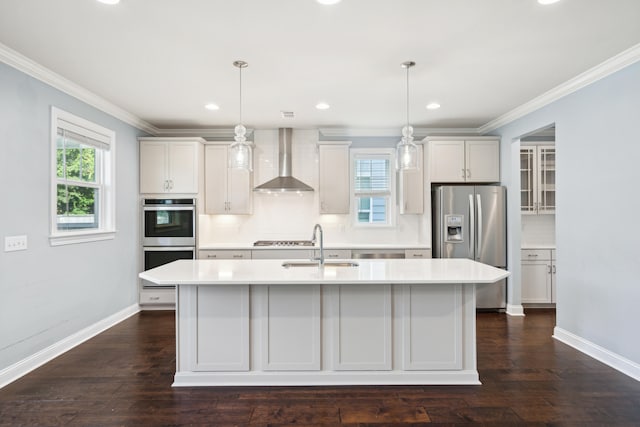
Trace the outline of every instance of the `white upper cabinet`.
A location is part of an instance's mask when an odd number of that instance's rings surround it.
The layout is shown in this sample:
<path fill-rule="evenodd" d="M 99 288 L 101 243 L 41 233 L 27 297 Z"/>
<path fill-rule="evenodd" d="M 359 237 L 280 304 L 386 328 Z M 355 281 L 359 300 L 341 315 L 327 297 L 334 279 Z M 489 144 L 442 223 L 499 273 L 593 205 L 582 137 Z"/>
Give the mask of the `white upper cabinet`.
<path fill-rule="evenodd" d="M 209 145 L 205 146 L 205 214 L 252 214 L 252 191 L 253 177 L 252 172 L 238 169 L 229 169 L 228 164 L 228 144 L 221 144 Z"/>
<path fill-rule="evenodd" d="M 399 205 L 401 214 L 422 214 L 424 211 L 424 172 L 423 149 L 422 145 L 418 145 L 418 170 L 399 171 L 399 184 L 400 192 Z"/>
<path fill-rule="evenodd" d="M 430 163 L 429 167 L 431 182 L 437 183 L 478 182 L 496 182 L 500 181 L 499 139 L 490 137 L 469 137 L 465 138 L 453 137 L 435 137 L 427 138 L 430 149 Z"/>
<path fill-rule="evenodd" d="M 319 209 L 321 214 L 348 214 L 350 211 L 350 180 L 349 157 L 349 148 L 350 142 L 332 142 L 328 143 L 319 143 L 318 147 L 319 151 Z"/>
<path fill-rule="evenodd" d="M 139 138 L 140 144 L 140 194 L 163 194 L 167 193 L 178 194 L 197 194 L 199 190 L 199 182 L 202 172 L 201 159 L 202 145 L 205 141 L 201 138 Z"/>
<path fill-rule="evenodd" d="M 520 169 L 521 191 L 521 210 L 523 214 L 551 214 L 555 213 L 555 172 L 556 168 L 555 155 L 555 146 L 543 145 L 537 146 L 522 146 L 520 150 Z"/>

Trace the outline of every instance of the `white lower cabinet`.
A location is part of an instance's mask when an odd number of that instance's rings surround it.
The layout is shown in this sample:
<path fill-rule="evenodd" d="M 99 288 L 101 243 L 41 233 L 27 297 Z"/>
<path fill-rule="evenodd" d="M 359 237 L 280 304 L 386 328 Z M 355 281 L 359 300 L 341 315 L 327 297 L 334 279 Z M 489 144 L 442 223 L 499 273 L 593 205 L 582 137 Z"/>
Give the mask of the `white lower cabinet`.
<path fill-rule="evenodd" d="M 351 370 L 355 371 L 364 370 L 392 370 L 392 306 L 391 285 L 363 284 L 356 285 L 338 285 L 329 289 L 331 303 L 329 316 L 333 321 L 330 328 L 333 358 L 332 365 L 333 370 Z"/>
<path fill-rule="evenodd" d="M 399 384 L 479 384 L 475 360 L 475 320 L 474 285 L 446 284 L 351 284 L 202 285 L 179 285 L 178 290 L 177 338 L 178 342 L 176 386 L 281 385 L 335 385 L 358 384 L 368 385 Z"/>
<path fill-rule="evenodd" d="M 550 249 L 522 249 L 521 254 L 521 300 L 523 304 L 548 304 L 555 303 L 555 276 L 556 272 L 555 257 L 555 251 Z"/>
<path fill-rule="evenodd" d="M 314 256 L 314 251 L 313 247 L 308 249 L 274 249 L 252 250 L 252 259 L 310 259 Z"/>
<path fill-rule="evenodd" d="M 405 258 L 410 259 L 427 259 L 432 258 L 432 256 L 431 249 L 406 249 L 405 252 Z"/>
<path fill-rule="evenodd" d="M 320 285 L 268 285 L 270 286 L 254 287 L 251 292 L 260 293 L 257 315 L 261 330 L 260 337 L 260 343 L 262 370 L 269 371 L 316 371 L 321 369 L 321 298 Z"/>
<path fill-rule="evenodd" d="M 165 305 L 170 306 L 174 305 L 176 300 L 175 295 L 176 291 L 172 288 L 170 289 L 150 288 L 152 289 L 141 289 L 139 293 L 139 304 L 148 307 L 152 305 Z M 161 309 L 165 309 L 164 307 Z"/>
<path fill-rule="evenodd" d="M 195 323 L 189 329 L 190 333 L 185 337 L 178 338 L 188 340 L 191 349 L 189 362 L 194 371 L 249 371 L 249 285 L 234 286 L 196 286 L 196 298 L 190 298 L 187 302 L 198 315 L 188 320 Z M 183 297 L 188 298 L 189 293 L 181 293 Z"/>
<path fill-rule="evenodd" d="M 406 285 L 402 286 L 402 305 L 403 313 L 402 338 L 403 370 L 453 370 L 462 369 L 462 333 L 463 329 L 461 316 L 456 315 L 456 308 L 462 304 L 462 285 L 443 284 L 433 285 L 428 288 L 424 286 Z"/>
<path fill-rule="evenodd" d="M 211 250 L 208 249 L 204 250 L 198 250 L 198 259 L 252 259 L 252 254 L 250 250 Z"/>

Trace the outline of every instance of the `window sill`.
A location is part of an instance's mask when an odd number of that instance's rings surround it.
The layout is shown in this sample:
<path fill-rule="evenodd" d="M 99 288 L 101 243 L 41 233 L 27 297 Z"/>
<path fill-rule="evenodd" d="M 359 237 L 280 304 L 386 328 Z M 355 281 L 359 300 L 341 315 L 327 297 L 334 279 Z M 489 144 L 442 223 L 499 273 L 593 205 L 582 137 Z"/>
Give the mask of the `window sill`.
<path fill-rule="evenodd" d="M 81 243 L 97 241 L 110 240 L 115 238 L 116 231 L 96 231 L 90 232 L 69 233 L 62 235 L 53 235 L 49 237 L 50 245 L 53 246 L 58 246 Z"/>

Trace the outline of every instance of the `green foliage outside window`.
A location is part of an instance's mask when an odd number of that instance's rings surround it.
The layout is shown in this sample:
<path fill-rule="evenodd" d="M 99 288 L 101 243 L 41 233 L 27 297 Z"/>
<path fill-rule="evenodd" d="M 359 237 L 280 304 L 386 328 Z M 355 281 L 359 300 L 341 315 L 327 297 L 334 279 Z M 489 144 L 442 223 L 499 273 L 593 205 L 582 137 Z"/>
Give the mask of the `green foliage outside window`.
<path fill-rule="evenodd" d="M 60 135 L 57 142 L 56 159 L 57 170 L 56 174 L 58 178 L 57 191 L 56 212 L 58 216 L 58 229 L 97 228 L 97 218 L 96 213 L 99 190 L 93 186 L 84 184 L 94 184 L 96 180 L 96 148 L 82 144 L 69 138 Z"/>

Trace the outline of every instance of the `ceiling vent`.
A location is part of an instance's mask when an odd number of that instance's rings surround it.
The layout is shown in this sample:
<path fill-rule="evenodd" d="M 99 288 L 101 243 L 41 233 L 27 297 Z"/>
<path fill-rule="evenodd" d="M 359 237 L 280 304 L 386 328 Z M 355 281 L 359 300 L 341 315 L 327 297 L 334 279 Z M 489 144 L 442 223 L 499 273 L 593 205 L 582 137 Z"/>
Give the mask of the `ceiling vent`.
<path fill-rule="evenodd" d="M 281 111 L 281 114 L 282 118 L 289 119 L 295 118 L 294 117 L 294 112 L 292 111 Z"/>

